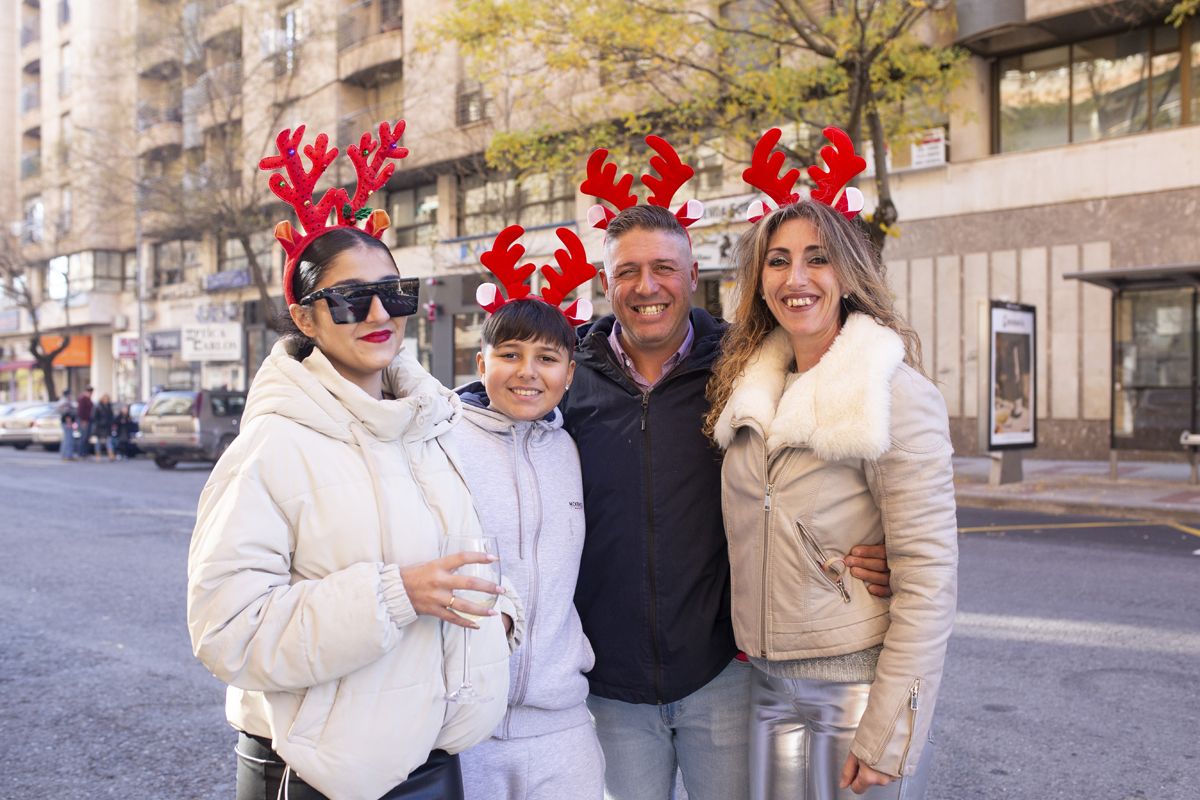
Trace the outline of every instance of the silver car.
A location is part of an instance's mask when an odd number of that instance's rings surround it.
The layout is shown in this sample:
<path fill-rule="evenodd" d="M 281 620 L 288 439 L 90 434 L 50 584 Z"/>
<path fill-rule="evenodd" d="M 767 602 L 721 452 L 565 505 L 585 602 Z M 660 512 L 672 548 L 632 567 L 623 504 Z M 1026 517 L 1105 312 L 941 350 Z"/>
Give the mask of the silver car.
<path fill-rule="evenodd" d="M 0 445 L 9 445 L 21 450 L 26 449 L 29 445 L 34 443 L 34 427 L 37 419 L 48 415 L 52 416 L 56 425 L 60 425 L 60 415 L 55 404 L 40 403 L 16 410 L 0 419 Z"/>
<path fill-rule="evenodd" d="M 160 469 L 172 469 L 179 461 L 199 461 L 216 462 L 236 436 L 246 397 L 245 393 L 223 390 L 167 390 L 154 395 L 140 421 L 136 441 L 138 448 L 152 456 Z"/>

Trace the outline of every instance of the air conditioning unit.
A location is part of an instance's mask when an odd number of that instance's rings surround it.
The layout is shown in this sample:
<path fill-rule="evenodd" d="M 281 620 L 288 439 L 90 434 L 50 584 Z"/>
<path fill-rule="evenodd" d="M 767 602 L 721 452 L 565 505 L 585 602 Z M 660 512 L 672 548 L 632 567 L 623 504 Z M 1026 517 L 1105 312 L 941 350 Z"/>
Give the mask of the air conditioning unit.
<path fill-rule="evenodd" d="M 126 331 L 129 327 L 129 320 L 126 314 L 117 314 L 113 316 L 112 327 L 114 331 Z"/>

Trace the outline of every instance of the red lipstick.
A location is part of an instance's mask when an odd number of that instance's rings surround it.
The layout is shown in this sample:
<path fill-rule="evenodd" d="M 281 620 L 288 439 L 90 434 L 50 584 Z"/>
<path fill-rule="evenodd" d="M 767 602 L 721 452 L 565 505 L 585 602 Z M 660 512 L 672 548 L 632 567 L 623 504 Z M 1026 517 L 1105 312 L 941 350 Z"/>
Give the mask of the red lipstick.
<path fill-rule="evenodd" d="M 387 341 L 392 337 L 392 332 L 388 330 L 382 330 L 360 337 L 360 339 L 371 343 L 382 343 Z"/>

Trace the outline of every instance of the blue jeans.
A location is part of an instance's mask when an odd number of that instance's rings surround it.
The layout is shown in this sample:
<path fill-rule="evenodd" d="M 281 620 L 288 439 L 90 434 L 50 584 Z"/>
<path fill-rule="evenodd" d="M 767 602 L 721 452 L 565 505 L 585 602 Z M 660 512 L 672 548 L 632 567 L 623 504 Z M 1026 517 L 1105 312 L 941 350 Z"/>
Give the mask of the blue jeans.
<path fill-rule="evenodd" d="M 62 440 L 60 446 L 60 454 L 63 459 L 69 459 L 75 457 L 75 449 L 74 430 L 73 426 L 65 424 L 61 426 L 62 430 Z"/>
<path fill-rule="evenodd" d="M 711 682 L 679 701 L 663 705 L 633 704 L 590 695 L 588 706 L 595 719 L 597 733 L 605 758 L 605 800 L 672 800 L 677 769 L 681 772 L 689 800 L 747 800 L 749 791 L 748 748 L 751 664 L 734 660 Z"/>

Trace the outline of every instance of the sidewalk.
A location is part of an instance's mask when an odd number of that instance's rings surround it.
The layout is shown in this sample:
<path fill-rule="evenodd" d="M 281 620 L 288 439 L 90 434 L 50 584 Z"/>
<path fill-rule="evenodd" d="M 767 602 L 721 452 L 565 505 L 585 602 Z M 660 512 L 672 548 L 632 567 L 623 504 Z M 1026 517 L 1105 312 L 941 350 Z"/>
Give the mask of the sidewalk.
<path fill-rule="evenodd" d="M 1117 480 L 1110 478 L 1108 461 L 1024 460 L 1024 482 L 995 487 L 988 485 L 990 457 L 955 457 L 954 462 L 956 494 L 959 505 L 966 506 L 1081 514 L 1104 515 L 1194 523 L 1200 523 L 1200 485 L 1188 484 L 1190 468 L 1187 463 L 1121 462 Z"/>

